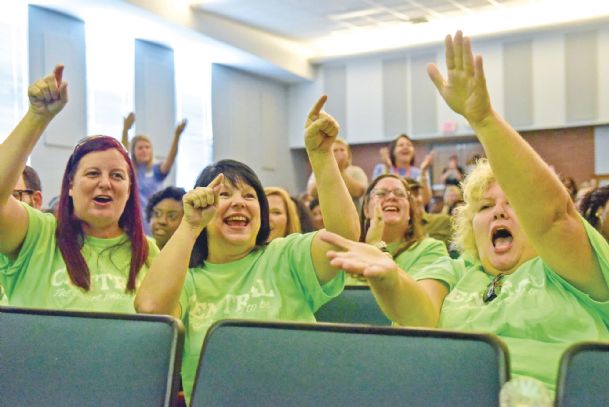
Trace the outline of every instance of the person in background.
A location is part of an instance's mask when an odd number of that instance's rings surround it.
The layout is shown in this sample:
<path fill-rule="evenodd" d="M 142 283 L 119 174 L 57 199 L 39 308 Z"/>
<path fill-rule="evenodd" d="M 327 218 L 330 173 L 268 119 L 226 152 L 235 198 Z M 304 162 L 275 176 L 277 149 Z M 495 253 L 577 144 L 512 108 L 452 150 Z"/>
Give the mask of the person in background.
<path fill-rule="evenodd" d="M 41 183 L 37 172 L 30 166 L 26 165 L 12 192 L 12 196 L 17 200 L 23 202 L 36 209 L 41 209 L 43 200 Z M 8 305 L 8 299 L 0 283 L 0 305 Z M 0 269 L 6 268 L 10 263 L 6 257 L 0 255 Z"/>
<path fill-rule="evenodd" d="M 319 201 L 316 197 L 310 202 L 309 206 L 312 217 L 312 219 L 314 230 L 320 230 L 324 228 L 324 221 Z"/>
<path fill-rule="evenodd" d="M 416 204 L 421 215 L 421 220 L 424 231 L 430 237 L 443 242 L 448 248 L 452 240 L 453 230 L 451 219 L 451 216 L 439 213 L 428 213 L 426 210 L 422 200 L 421 191 L 421 186 L 419 182 L 411 178 L 406 178 L 405 180 L 409 187 L 410 193 Z"/>
<path fill-rule="evenodd" d="M 266 243 L 269 235 L 268 202 L 261 184 L 255 173 L 245 164 L 232 160 L 222 160 L 205 168 L 197 180 L 195 189 L 184 196 L 184 217 L 178 229 L 155 260 L 135 299 L 135 307 L 142 313 L 167 314 L 182 318 L 185 328 L 185 339 L 182 375 L 186 400 L 190 398 L 204 337 L 211 324 L 220 319 L 239 318 L 270 320 L 315 321 L 314 313 L 322 305 L 341 292 L 344 281 L 342 272 L 330 266 L 325 253 L 333 247 L 321 242 L 317 232 L 306 234 L 295 233 Z M 320 204 L 326 220 L 326 228 L 350 239 L 359 239 L 359 228 L 357 212 L 331 150 L 339 129 L 337 121 L 321 110 L 327 98 L 323 95 L 313 107 L 305 122 L 305 145 L 312 168 L 316 176 Z"/>
<path fill-rule="evenodd" d="M 604 237 L 609 243 L 609 185 L 608 185 L 591 190 L 582 200 L 580 206 L 580 212 L 585 219 L 604 236 Z"/>
<path fill-rule="evenodd" d="M 289 194 L 284 189 L 277 187 L 265 187 L 264 189 L 269 205 L 269 212 L 270 232 L 268 242 L 280 237 L 285 237 L 293 233 L 301 233 L 301 227 L 297 209 Z"/>
<path fill-rule="evenodd" d="M 154 154 L 151 140 L 146 135 L 137 135 L 129 140 L 128 133 L 135 121 L 135 115 L 132 111 L 124 120 L 122 135 L 122 142 L 126 149 L 131 152 L 131 158 L 135 167 L 139 191 L 140 207 L 144 210 L 150 197 L 156 192 L 162 188 L 163 182 L 172 168 L 178 151 L 179 141 L 187 125 L 187 120 L 183 119 L 176 127 L 174 133 L 170 149 L 165 160 L 159 163 L 154 163 Z M 148 224 L 144 224 L 145 233 L 150 234 Z"/>
<path fill-rule="evenodd" d="M 441 176 L 441 180 L 446 186 L 451 185 L 458 186 L 464 177 L 464 170 L 459 166 L 458 161 L 458 155 L 450 155 L 447 167 L 443 169 Z"/>
<path fill-rule="evenodd" d="M 67 82 L 63 81 L 63 66 L 57 65 L 53 72 L 31 85 L 28 90 L 29 109 L 23 118 L 0 147 L 0 253 L 8 265 L 0 269 L 0 282 L 11 306 L 130 313 L 134 312 L 133 298 L 142 275 L 147 271 L 148 264 L 158 251 L 153 242 L 147 240 L 143 232 L 135 174 L 127 152 L 116 138 L 105 136 L 89 136 L 77 144 L 68 160 L 63 177 L 57 218 L 50 214 L 46 214 L 14 198 L 12 191 L 22 173 L 27 159 L 48 125 L 68 102 Z"/>
<path fill-rule="evenodd" d="M 145 212 L 147 221 L 153 237 L 159 249 L 162 249 L 178 227 L 182 219 L 184 213 L 182 199 L 186 192 L 183 188 L 170 186 L 158 191 L 150 197 Z"/>
<path fill-rule="evenodd" d="M 452 110 L 466 118 L 485 150 L 489 162 L 481 161 L 463 183 L 465 205 L 458 209 L 456 240 L 464 251 L 460 258 L 442 260 L 420 271 L 415 280 L 400 269 L 378 249 L 321 231 L 322 239 L 343 249 L 327 253 L 333 266 L 367 277 L 383 311 L 398 325 L 436 327 L 456 330 L 490 332 L 497 335 L 508 345 L 512 377 L 525 376 L 540 380 L 551 390 L 555 388 L 560 357 L 568 346 L 580 341 L 609 341 L 609 245 L 602 235 L 582 218 L 558 177 L 527 142 L 492 108 L 486 85 L 482 58 L 473 56 L 470 40 L 458 32 L 454 37 L 446 36 L 446 79 L 432 63 L 428 67 L 428 72 L 440 94 Z"/>
<path fill-rule="evenodd" d="M 27 204 L 32 207 L 41 210 L 43 201 L 42 189 L 40 179 L 36 171 L 30 166 L 26 165 L 21 176 L 18 180 L 12 193 L 13 197 L 19 201 L 25 202 Z"/>
<path fill-rule="evenodd" d="M 443 203 L 440 213 L 450 215 L 450 208 L 457 202 L 462 201 L 463 198 L 461 188 L 455 185 L 446 185 L 442 201 Z"/>
<path fill-rule="evenodd" d="M 357 209 L 361 208 L 361 199 L 365 191 L 368 184 L 368 179 L 364 171 L 358 166 L 352 165 L 352 151 L 348 143 L 343 139 L 338 136 L 332 147 L 332 151 L 334 155 L 346 185 Z M 317 197 L 317 190 L 315 177 L 312 172 L 307 184 L 307 191 L 310 196 Z"/>
<path fill-rule="evenodd" d="M 441 258 L 448 256 L 446 245 L 440 241 L 429 237 L 425 234 L 421 221 L 421 213 L 416 200 L 410 193 L 408 183 L 402 178 L 393 174 L 385 174 L 376 178 L 368 188 L 366 192 L 360 218 L 361 230 L 361 239 L 367 243 L 386 250 L 401 268 L 414 276 L 423 268 Z M 346 276 L 346 284 L 360 284 L 362 279 L 356 277 Z"/>
<path fill-rule="evenodd" d="M 383 174 L 395 174 L 407 178 L 412 178 L 418 180 L 422 187 L 422 198 L 425 205 L 429 203 L 432 197 L 431 185 L 428 176 L 429 169 L 433 160 L 433 153 L 429 153 L 425 158 L 420 168 L 414 166 L 415 156 L 415 148 L 409 136 L 405 134 L 400 134 L 390 143 L 389 147 L 384 147 L 379 150 L 382 161 L 374 167 L 372 175 L 372 180 Z"/>
<path fill-rule="evenodd" d="M 306 205 L 300 200 L 294 197 L 290 197 L 296 208 L 298 215 L 301 227 L 301 233 L 307 233 L 312 232 L 316 230 L 313 225 L 312 215 L 308 205 Z"/>

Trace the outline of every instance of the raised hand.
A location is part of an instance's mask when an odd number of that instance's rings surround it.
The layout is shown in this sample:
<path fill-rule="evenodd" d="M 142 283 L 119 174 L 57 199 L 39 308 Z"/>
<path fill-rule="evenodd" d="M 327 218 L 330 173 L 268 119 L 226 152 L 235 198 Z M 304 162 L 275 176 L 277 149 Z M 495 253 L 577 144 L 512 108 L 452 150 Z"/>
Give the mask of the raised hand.
<path fill-rule="evenodd" d="M 35 114 L 43 117 L 52 118 L 61 111 L 68 101 L 67 82 L 62 80 L 64 65 L 56 65 L 52 74 L 49 74 L 37 81 L 28 88 L 28 95 L 30 103 L 30 111 Z"/>
<path fill-rule="evenodd" d="M 390 277 L 396 277 L 398 273 L 398 267 L 391 257 L 377 248 L 369 244 L 351 241 L 344 238 L 336 234 L 323 230 L 318 232 L 321 240 L 343 250 L 341 251 L 328 251 L 327 255 L 330 260 L 330 264 L 334 267 L 342 269 L 352 274 L 359 275 L 372 280 L 381 280 Z"/>
<path fill-rule="evenodd" d="M 332 145 L 338 135 L 340 127 L 338 123 L 333 117 L 322 110 L 327 98 L 324 94 L 314 105 L 308 115 L 305 125 L 305 145 L 308 152 L 313 152 L 322 151 L 327 152 L 331 151 Z"/>
<path fill-rule="evenodd" d="M 390 156 L 390 152 L 388 147 L 383 147 L 379 149 L 379 153 L 381 157 L 382 162 L 387 168 L 391 168 L 392 164 Z"/>
<path fill-rule="evenodd" d="M 136 119 L 135 114 L 134 112 L 130 112 L 124 119 L 123 129 L 126 130 L 127 130 L 131 129 Z"/>
<path fill-rule="evenodd" d="M 434 152 L 432 151 L 426 155 L 423 161 L 420 166 L 420 169 L 422 173 L 427 171 L 433 162 L 434 154 Z"/>
<path fill-rule="evenodd" d="M 491 113 L 492 109 L 486 85 L 483 67 L 483 61 L 481 56 L 474 57 L 471 47 L 471 41 L 469 37 L 463 37 L 462 31 L 457 31 L 454 38 L 448 35 L 445 40 L 445 51 L 447 74 L 446 80 L 442 75 L 435 64 L 429 64 L 427 70 L 430 77 L 440 94 L 452 110 L 466 118 L 472 124 L 480 123 Z"/>
<path fill-rule="evenodd" d="M 213 217 L 216 211 L 218 197 L 218 193 L 224 179 L 224 175 L 220 174 L 209 183 L 207 187 L 198 187 L 190 191 L 184 195 L 183 200 L 184 213 L 183 222 L 186 222 L 195 233 L 197 237 Z"/>
<path fill-rule="evenodd" d="M 381 203 L 378 201 L 374 207 L 374 212 L 370 218 L 370 225 L 366 234 L 365 239 L 366 243 L 373 244 L 380 242 L 382 239 L 383 232 L 385 227 Z"/>
<path fill-rule="evenodd" d="M 186 127 L 188 122 L 187 119 L 182 119 L 184 120 L 180 121 L 176 127 L 174 134 L 175 134 L 175 137 L 180 137 L 184 131 Z"/>

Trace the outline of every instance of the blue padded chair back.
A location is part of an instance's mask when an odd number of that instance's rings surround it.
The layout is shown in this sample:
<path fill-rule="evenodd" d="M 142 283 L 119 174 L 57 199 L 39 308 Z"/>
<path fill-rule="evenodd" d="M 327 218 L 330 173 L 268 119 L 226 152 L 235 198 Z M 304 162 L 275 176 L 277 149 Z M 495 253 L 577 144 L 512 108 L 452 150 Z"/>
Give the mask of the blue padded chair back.
<path fill-rule="evenodd" d="M 226 320 L 213 325 L 205 340 L 192 398 L 192 407 L 231 406 L 330 406 L 335 407 L 374 406 L 492 406 L 498 404 L 499 390 L 509 378 L 509 362 L 506 347 L 497 337 L 484 334 L 469 334 L 436 330 L 408 329 L 337 324 L 312 324 Z"/>
<path fill-rule="evenodd" d="M 177 402 L 177 395 L 183 336 L 183 329 L 180 322 L 168 316 L 134 315 L 41 310 L 0 307 L 0 405 L 5 406 L 171 406 Z"/>
<path fill-rule="evenodd" d="M 365 286 L 347 286 L 341 294 L 324 305 L 316 312 L 315 316 L 318 322 L 322 322 L 360 324 L 390 326 L 391 322 L 383 313 L 377 303 L 369 287 Z"/>
<path fill-rule="evenodd" d="M 561 359 L 557 384 L 556 403 L 558 407 L 582 406 L 591 407 L 609 407 L 609 343 L 591 342 L 582 342 L 571 346 L 566 350 Z"/>

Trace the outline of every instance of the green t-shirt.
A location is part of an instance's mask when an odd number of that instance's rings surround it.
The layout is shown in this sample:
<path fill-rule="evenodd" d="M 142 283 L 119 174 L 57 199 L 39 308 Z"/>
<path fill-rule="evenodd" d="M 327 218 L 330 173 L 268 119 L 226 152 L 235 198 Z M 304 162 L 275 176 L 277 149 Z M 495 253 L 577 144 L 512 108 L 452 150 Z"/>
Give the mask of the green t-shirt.
<path fill-rule="evenodd" d="M 509 347 L 512 375 L 517 376 L 530 376 L 542 381 L 550 390 L 554 390 L 560 357 L 566 348 L 575 342 L 586 340 L 609 341 L 609 302 L 597 302 L 588 295 L 574 287 L 548 267 L 540 258 L 536 257 L 523 264 L 513 273 L 503 278 L 500 292 L 494 300 L 486 304 L 482 300 L 482 293 L 494 277 L 485 273 L 479 262 L 473 262 L 462 259 L 443 259 L 418 273 L 416 280 L 433 279 L 442 281 L 448 286 L 450 291 L 443 303 L 438 327 L 457 330 L 489 332 L 498 335 Z M 585 228 L 596 258 L 606 281 L 609 281 L 609 246 L 600 234 L 584 221 Z"/>
<path fill-rule="evenodd" d="M 2 285 L 0 285 L 0 306 L 8 306 L 8 298 L 5 294 Z"/>
<path fill-rule="evenodd" d="M 2 261 L 7 262 L 0 270 L 0 283 L 4 288 L 10 306 L 55 309 L 127 313 L 135 313 L 133 302 L 135 294 L 126 292 L 126 288 L 131 260 L 131 245 L 126 234 L 115 238 L 103 239 L 86 236 L 81 251 L 88 265 L 91 277 L 91 287 L 89 291 L 85 291 L 71 283 L 60 251 L 55 238 L 56 220 L 53 215 L 43 213 L 23 204 L 27 211 L 29 220 L 28 230 L 18 256 L 14 261 L 9 261 L 4 255 Z M 148 260 L 149 264 L 159 251 L 152 240 L 148 239 L 149 254 Z M 138 275 L 138 285 L 149 268 L 144 264 Z"/>
<path fill-rule="evenodd" d="M 395 262 L 399 265 L 402 270 L 414 277 L 420 270 L 433 263 L 437 260 L 443 257 L 448 257 L 448 252 L 444 243 L 436 239 L 427 237 L 423 239 L 418 243 L 410 247 L 395 258 Z M 345 285 L 368 285 L 367 280 L 353 275 L 346 274 L 345 279 Z M 399 248 L 400 242 L 388 245 L 388 252 L 393 253 Z"/>
<path fill-rule="evenodd" d="M 242 259 L 230 263 L 216 264 L 205 262 L 204 266 L 189 269 L 180 300 L 183 321 L 185 328 L 185 339 L 182 368 L 183 386 L 187 400 L 189 400 L 204 338 L 211 324 L 216 321 L 224 319 L 246 319 L 315 322 L 314 313 L 319 307 L 340 293 L 343 287 L 343 273 L 339 273 L 333 280 L 321 286 L 317 278 L 311 256 L 311 244 L 315 233 L 307 234 L 292 234 L 285 238 L 275 239 L 265 247 L 255 249 Z"/>

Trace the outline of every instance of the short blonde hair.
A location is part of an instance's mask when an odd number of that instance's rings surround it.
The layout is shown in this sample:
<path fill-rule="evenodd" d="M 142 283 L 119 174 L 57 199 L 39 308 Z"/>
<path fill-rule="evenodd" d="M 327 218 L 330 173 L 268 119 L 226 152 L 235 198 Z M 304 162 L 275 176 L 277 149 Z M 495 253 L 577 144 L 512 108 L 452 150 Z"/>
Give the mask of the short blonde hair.
<path fill-rule="evenodd" d="M 337 137 L 334 142 L 335 143 L 341 144 L 346 148 L 348 155 L 348 164 L 351 165 L 352 165 L 352 150 L 350 146 L 346 140 L 340 137 Z"/>
<path fill-rule="evenodd" d="M 285 236 L 294 233 L 301 233 L 301 226 L 297 208 L 287 191 L 281 188 L 277 187 L 265 187 L 264 190 L 266 196 L 276 195 L 281 198 L 286 208 L 287 222 Z"/>
<path fill-rule="evenodd" d="M 462 183 L 463 195 L 465 204 L 456 209 L 456 214 L 454 218 L 454 242 L 460 251 L 475 259 L 479 259 L 478 253 L 473 230 L 473 219 L 479 208 L 479 204 L 484 194 L 488 189 L 492 183 L 497 182 L 490 165 L 486 159 L 480 159 L 471 173 L 465 179 Z"/>

